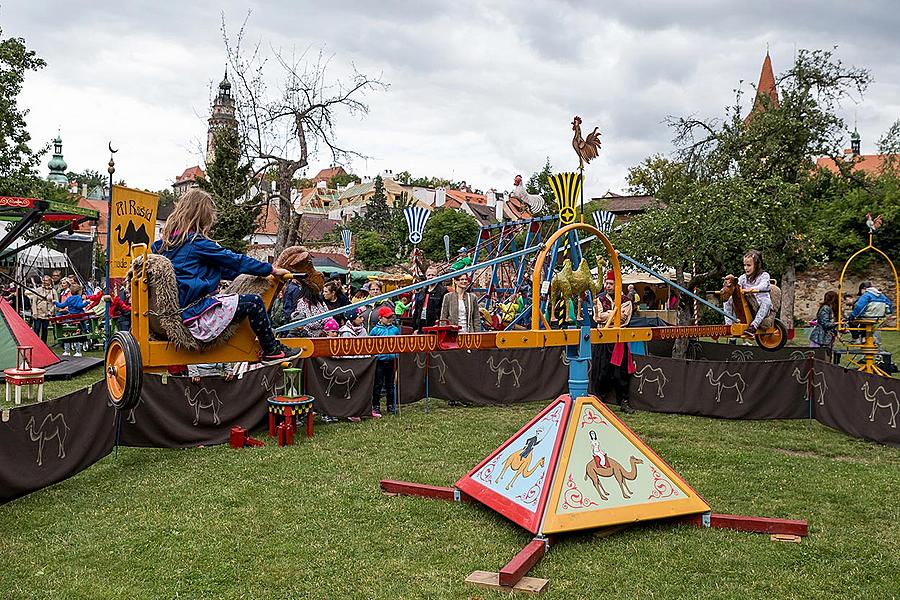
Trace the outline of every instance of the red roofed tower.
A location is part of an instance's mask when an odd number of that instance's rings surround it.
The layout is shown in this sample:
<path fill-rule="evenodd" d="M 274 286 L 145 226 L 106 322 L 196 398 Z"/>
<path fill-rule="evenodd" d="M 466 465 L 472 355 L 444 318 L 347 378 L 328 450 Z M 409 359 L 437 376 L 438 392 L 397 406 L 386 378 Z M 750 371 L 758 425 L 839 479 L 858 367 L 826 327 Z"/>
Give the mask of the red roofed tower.
<path fill-rule="evenodd" d="M 753 107 L 751 111 L 745 119 L 743 124 L 747 125 L 756 113 L 764 111 L 770 107 L 775 108 L 779 107 L 778 93 L 776 85 L 770 57 L 767 51 L 762 67 Z"/>

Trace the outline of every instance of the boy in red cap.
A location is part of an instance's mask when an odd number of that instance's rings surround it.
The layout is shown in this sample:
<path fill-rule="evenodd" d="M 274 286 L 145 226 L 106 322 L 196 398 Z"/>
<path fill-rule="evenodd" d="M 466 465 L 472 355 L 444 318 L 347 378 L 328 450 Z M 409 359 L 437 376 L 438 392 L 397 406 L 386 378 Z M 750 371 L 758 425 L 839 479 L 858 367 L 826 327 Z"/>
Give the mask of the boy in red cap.
<path fill-rule="evenodd" d="M 381 394 L 383 387 L 386 394 L 386 403 L 388 412 L 395 412 L 394 362 L 397 355 L 391 354 L 377 355 L 372 402 L 372 410 L 371 417 L 376 418 L 381 418 L 380 403 Z M 395 318 L 394 311 L 390 306 L 381 306 L 377 311 L 378 322 L 370 329 L 369 336 L 389 336 L 400 335 L 401 331 L 394 322 Z"/>

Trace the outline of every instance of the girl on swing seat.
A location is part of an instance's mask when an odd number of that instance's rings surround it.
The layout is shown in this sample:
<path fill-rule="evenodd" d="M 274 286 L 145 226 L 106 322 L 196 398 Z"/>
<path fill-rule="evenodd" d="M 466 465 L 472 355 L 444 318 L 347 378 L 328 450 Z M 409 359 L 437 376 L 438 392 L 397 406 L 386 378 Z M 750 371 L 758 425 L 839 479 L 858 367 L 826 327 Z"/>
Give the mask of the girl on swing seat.
<path fill-rule="evenodd" d="M 216 218 L 215 205 L 210 195 L 198 188 L 189 191 L 178 201 L 161 234 L 161 239 L 153 243 L 152 251 L 168 258 L 173 266 L 177 282 L 182 321 L 193 337 L 200 341 L 209 341 L 219 336 L 230 323 L 247 318 L 262 347 L 262 362 L 276 362 L 294 357 L 300 350 L 286 347 L 276 340 L 265 304 L 258 294 L 229 294 L 217 293 L 222 279 L 232 280 L 241 274 L 282 277 L 289 271 L 226 249 L 208 237 Z"/>
<path fill-rule="evenodd" d="M 763 270 L 763 261 L 761 253 L 756 250 L 750 250 L 743 256 L 743 265 L 744 273 L 736 279 L 736 284 L 745 292 L 756 292 L 748 294 L 746 297 L 751 310 L 755 310 L 755 316 L 745 332 L 749 335 L 755 334 L 763 319 L 769 315 L 773 308 L 770 292 L 771 284 L 770 274 Z M 734 290 L 735 278 L 732 274 L 725 277 L 725 285 L 721 293 L 721 297 L 725 302 L 723 308 L 729 316 L 725 324 L 731 324 L 737 322 L 734 310 L 734 300 L 732 294 Z"/>

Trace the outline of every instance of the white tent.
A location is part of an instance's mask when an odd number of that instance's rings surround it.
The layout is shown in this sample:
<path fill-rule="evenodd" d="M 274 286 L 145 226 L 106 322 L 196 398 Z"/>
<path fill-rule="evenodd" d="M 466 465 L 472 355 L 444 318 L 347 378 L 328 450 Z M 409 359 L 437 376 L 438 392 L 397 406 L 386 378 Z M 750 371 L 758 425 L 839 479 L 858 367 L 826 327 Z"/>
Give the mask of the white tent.
<path fill-rule="evenodd" d="M 29 269 L 34 268 L 41 269 L 64 268 L 68 266 L 68 258 L 64 253 L 40 246 L 33 246 L 20 252 L 16 256 L 19 270 Z"/>

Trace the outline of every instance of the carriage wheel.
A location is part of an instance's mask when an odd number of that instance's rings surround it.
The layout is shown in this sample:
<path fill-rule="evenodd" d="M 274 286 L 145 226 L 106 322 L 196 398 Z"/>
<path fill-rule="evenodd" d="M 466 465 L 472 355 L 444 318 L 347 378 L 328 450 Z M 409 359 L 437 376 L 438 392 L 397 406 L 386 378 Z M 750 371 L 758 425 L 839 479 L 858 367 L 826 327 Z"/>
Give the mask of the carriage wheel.
<path fill-rule="evenodd" d="M 138 404 L 142 387 L 143 371 L 141 361 L 140 349 L 131 332 L 119 331 L 114 334 L 106 351 L 105 370 L 105 377 L 109 398 L 112 406 L 118 410 L 130 410 Z"/>
<path fill-rule="evenodd" d="M 763 349 L 767 351 L 777 351 L 784 347 L 788 338 L 786 327 L 780 320 L 775 319 L 773 327 L 764 331 L 757 332 L 755 338 L 758 345 Z"/>

